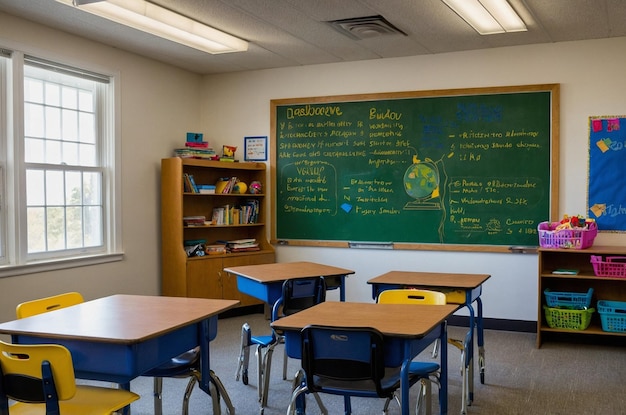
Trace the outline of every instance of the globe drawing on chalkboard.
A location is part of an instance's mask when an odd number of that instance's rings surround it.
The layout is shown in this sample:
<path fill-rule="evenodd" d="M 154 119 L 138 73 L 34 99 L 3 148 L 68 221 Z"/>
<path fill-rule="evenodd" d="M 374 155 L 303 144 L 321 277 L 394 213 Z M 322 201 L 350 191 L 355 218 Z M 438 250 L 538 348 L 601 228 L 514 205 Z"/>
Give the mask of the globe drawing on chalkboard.
<path fill-rule="evenodd" d="M 403 177 L 404 188 L 407 194 L 414 200 L 406 205 L 404 209 L 435 209 L 440 208 L 440 204 L 438 200 L 439 194 L 439 183 L 440 181 L 439 172 L 435 164 L 429 161 L 420 161 L 413 157 L 413 164 L 408 167 Z"/>

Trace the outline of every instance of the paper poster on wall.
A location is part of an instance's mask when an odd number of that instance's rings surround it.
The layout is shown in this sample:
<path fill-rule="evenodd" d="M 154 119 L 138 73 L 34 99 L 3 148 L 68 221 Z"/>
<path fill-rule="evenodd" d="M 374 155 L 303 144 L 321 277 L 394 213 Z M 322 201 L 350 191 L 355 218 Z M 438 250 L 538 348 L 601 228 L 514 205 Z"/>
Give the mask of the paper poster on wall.
<path fill-rule="evenodd" d="M 626 116 L 598 116 L 589 118 L 589 173 L 587 201 L 588 211 L 588 216 L 595 219 L 600 231 L 626 231 L 626 194 L 624 190 L 626 186 Z"/>

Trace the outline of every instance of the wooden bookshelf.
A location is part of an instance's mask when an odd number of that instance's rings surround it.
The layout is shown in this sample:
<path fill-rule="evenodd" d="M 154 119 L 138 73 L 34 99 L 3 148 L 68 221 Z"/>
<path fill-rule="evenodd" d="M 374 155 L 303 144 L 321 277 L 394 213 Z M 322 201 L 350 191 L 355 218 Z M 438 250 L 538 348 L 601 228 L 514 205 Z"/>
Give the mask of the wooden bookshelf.
<path fill-rule="evenodd" d="M 265 192 L 267 181 L 267 169 L 264 163 L 210 161 L 198 159 L 186 159 L 176 157 L 164 159 L 161 163 L 162 294 L 168 296 L 235 299 L 241 302 L 240 306 L 262 304 L 259 300 L 240 293 L 237 288 L 236 277 L 222 270 L 227 267 L 271 263 L 275 262 L 275 252 L 268 240 L 265 220 L 267 216 L 265 193 L 252 194 L 218 193 L 212 194 L 185 192 L 183 181 L 184 174 L 192 175 L 197 185 L 208 184 L 214 185 L 222 178 L 236 177 L 248 185 L 253 181 L 260 181 Z M 212 220 L 213 208 L 227 205 L 238 206 L 252 200 L 258 201 L 259 209 L 257 218 L 253 223 L 220 225 L 207 224 L 196 226 L 186 226 L 183 221 L 183 217 L 196 216 L 205 216 L 208 221 Z M 257 241 L 260 250 L 188 257 L 185 248 L 185 241 L 194 240 L 205 240 L 208 246 L 221 241 L 244 239 L 251 238 Z"/>
<path fill-rule="evenodd" d="M 626 333 L 609 332 L 602 329 L 600 314 L 597 310 L 597 300 L 619 301 L 626 302 L 626 278 L 618 277 L 599 277 L 595 275 L 591 259 L 591 255 L 600 255 L 604 258 L 609 257 L 626 257 L 626 247 L 610 246 L 592 246 L 591 248 L 579 250 L 573 249 L 555 249 L 539 248 L 538 253 L 538 276 L 538 306 L 537 347 L 540 347 L 543 341 L 549 339 L 555 339 L 588 336 L 584 341 L 590 341 L 621 337 L 626 341 Z M 544 292 L 547 288 L 554 292 L 585 293 L 590 287 L 594 290 L 590 306 L 596 309 L 592 316 L 590 326 L 584 330 L 574 330 L 554 328 L 550 328 L 546 321 L 543 307 L 546 303 Z M 560 269 L 569 269 L 578 271 L 576 275 L 556 274 L 552 272 Z"/>

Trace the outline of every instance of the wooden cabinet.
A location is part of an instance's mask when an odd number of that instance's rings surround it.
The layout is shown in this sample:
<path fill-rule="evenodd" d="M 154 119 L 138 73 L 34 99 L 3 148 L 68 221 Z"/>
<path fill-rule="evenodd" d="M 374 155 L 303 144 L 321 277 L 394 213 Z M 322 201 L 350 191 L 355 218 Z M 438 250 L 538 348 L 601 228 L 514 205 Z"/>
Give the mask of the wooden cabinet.
<path fill-rule="evenodd" d="M 193 159 L 164 158 L 161 163 L 162 294 L 169 296 L 236 299 L 241 301 L 241 306 L 261 304 L 258 299 L 239 293 L 235 277 L 223 271 L 224 267 L 270 263 L 275 262 L 275 252 L 267 238 L 265 219 L 267 214 L 265 194 L 204 194 L 184 192 L 183 181 L 183 174 L 193 175 L 196 184 L 214 184 L 221 178 L 236 177 L 248 185 L 253 181 L 259 181 L 265 191 L 267 172 L 265 163 L 240 163 L 212 161 Z M 246 203 L 251 200 L 257 200 L 259 205 L 258 219 L 255 223 L 223 225 L 185 226 L 182 217 L 193 216 L 205 216 L 209 221 L 212 216 L 213 208 L 227 205 L 234 206 Z M 188 257 L 184 245 L 185 240 L 205 240 L 208 245 L 221 241 L 253 238 L 258 242 L 260 250 L 255 251 Z"/>
<path fill-rule="evenodd" d="M 610 337 L 625 337 L 626 333 L 607 332 L 602 330 L 600 315 L 597 310 L 597 300 L 626 301 L 626 278 L 612 277 L 599 277 L 595 275 L 591 259 L 591 255 L 601 255 L 604 259 L 608 256 L 617 256 L 626 257 L 626 247 L 594 246 L 587 249 L 580 250 L 566 249 L 555 249 L 539 248 L 538 253 L 539 278 L 538 289 L 538 313 L 537 336 L 537 347 L 540 347 L 543 340 L 565 338 L 572 336 L 587 336 L 584 340 L 595 341 L 601 341 Z M 551 328 L 547 325 L 543 308 L 546 303 L 544 290 L 549 289 L 553 291 L 582 293 L 587 292 L 590 287 L 594 290 L 591 305 L 596 311 L 593 315 L 589 327 L 585 330 L 570 330 Z M 552 273 L 558 269 L 570 269 L 579 270 L 577 275 L 558 275 Z"/>

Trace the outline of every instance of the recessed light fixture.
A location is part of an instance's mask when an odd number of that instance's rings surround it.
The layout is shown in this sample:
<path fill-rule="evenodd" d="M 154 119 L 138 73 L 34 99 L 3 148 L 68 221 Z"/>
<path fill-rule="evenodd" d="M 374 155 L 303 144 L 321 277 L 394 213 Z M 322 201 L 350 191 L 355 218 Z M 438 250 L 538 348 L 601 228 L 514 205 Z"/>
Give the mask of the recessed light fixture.
<path fill-rule="evenodd" d="M 502 33 L 528 31 L 525 23 L 506 0 L 441 0 L 480 34 L 485 35 Z"/>
<path fill-rule="evenodd" d="M 246 51 L 248 47 L 248 42 L 156 5 L 143 0 L 56 0 L 59 2 L 65 4 L 121 24 L 199 50 L 212 54 L 217 54 Z"/>

